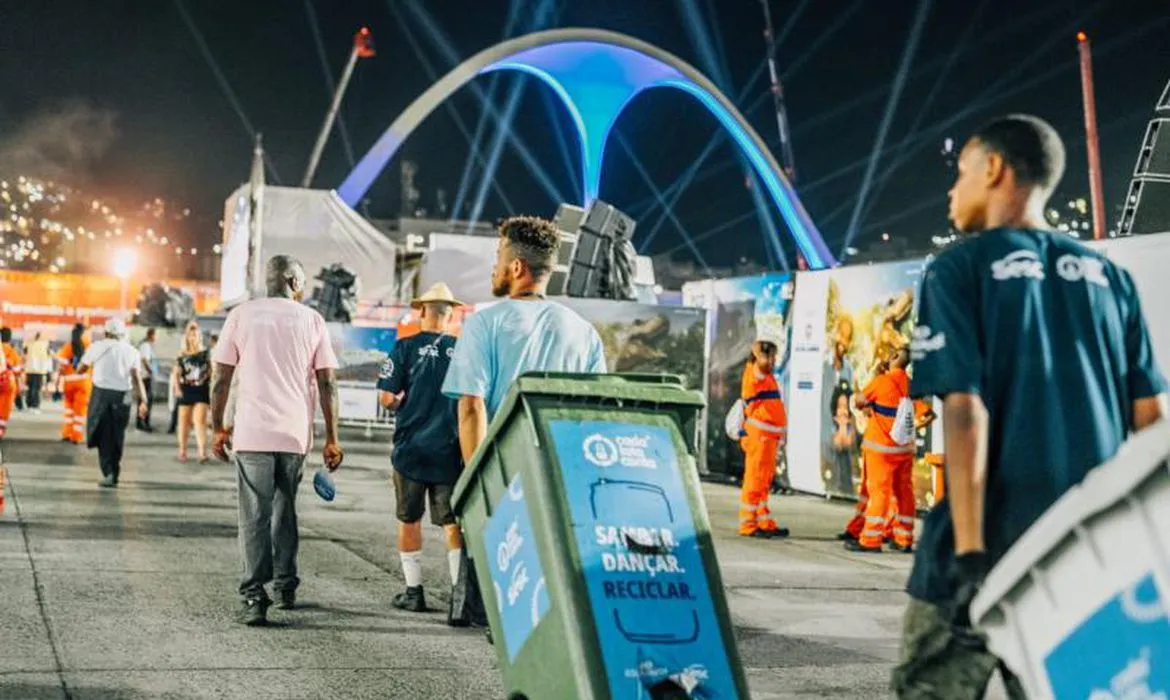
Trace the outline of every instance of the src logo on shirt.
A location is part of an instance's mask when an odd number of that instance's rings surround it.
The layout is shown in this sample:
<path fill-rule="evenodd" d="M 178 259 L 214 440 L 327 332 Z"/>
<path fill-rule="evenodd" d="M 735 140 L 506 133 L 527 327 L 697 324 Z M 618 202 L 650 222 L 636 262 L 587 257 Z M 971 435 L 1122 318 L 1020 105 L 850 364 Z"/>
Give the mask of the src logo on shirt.
<path fill-rule="evenodd" d="M 394 372 L 394 364 L 392 359 L 387 358 L 382 367 L 379 373 L 379 379 L 388 379 L 392 377 Z"/>
<path fill-rule="evenodd" d="M 1002 281 L 1025 278 L 1042 280 L 1046 278 L 1043 265 L 1037 253 L 1029 250 L 1017 250 L 991 264 L 992 275 L 995 280 Z"/>
<path fill-rule="evenodd" d="M 944 349 L 946 345 L 946 337 L 944 332 L 933 332 L 929 326 L 920 325 L 914 328 L 912 341 L 910 345 L 912 360 L 921 360 L 929 353 Z"/>
<path fill-rule="evenodd" d="M 454 347 L 448 347 L 446 350 L 446 356 L 448 359 L 452 359 L 454 355 L 455 349 Z"/>
<path fill-rule="evenodd" d="M 1067 254 L 1060 257 L 1056 263 L 1056 270 L 1059 276 L 1070 282 L 1077 282 L 1082 281 L 1104 287 L 1109 287 L 1109 282 L 1104 273 L 1104 262 L 1098 259 L 1088 256 L 1079 256 L 1071 254 Z"/>

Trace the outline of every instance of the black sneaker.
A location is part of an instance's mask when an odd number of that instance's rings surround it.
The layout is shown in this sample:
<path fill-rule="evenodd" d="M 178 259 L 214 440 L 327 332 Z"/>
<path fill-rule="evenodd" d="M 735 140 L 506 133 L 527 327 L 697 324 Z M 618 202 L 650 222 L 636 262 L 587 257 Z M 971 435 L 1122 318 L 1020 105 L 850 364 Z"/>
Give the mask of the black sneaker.
<path fill-rule="evenodd" d="M 113 476 L 109 475 L 110 476 L 104 476 L 98 483 L 99 487 L 108 488 L 116 488 L 117 482 Z"/>
<path fill-rule="evenodd" d="M 404 592 L 397 595 L 393 598 L 392 603 L 393 607 L 410 612 L 422 613 L 427 611 L 424 591 L 422 586 L 417 586 L 413 587 L 408 587 Z"/>
<path fill-rule="evenodd" d="M 295 590 L 286 590 L 276 591 L 277 596 L 276 607 L 281 610 L 291 610 L 295 608 L 296 604 L 296 591 Z"/>
<path fill-rule="evenodd" d="M 851 533 L 847 531 L 842 531 L 835 536 L 838 541 L 856 541 L 857 538 Z"/>
<path fill-rule="evenodd" d="M 255 598 L 244 601 L 241 616 L 241 621 L 244 625 L 252 627 L 259 626 L 263 626 L 267 624 L 267 609 L 271 604 L 271 600 Z"/>
<path fill-rule="evenodd" d="M 911 545 L 902 546 L 895 543 L 891 543 L 890 546 L 893 551 L 899 552 L 905 554 L 913 554 L 913 546 Z"/>

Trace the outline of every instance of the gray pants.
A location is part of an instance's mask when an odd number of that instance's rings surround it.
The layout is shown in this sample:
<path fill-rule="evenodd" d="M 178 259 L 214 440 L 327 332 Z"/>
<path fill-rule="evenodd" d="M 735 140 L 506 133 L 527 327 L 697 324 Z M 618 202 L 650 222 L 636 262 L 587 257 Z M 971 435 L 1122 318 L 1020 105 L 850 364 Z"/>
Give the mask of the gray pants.
<path fill-rule="evenodd" d="M 295 590 L 299 584 L 296 561 L 299 541 L 295 504 L 296 493 L 301 479 L 305 455 L 279 452 L 235 452 L 238 479 L 239 539 L 243 563 L 243 578 L 238 592 L 247 600 L 266 599 L 265 585 L 272 581 L 277 591 Z"/>

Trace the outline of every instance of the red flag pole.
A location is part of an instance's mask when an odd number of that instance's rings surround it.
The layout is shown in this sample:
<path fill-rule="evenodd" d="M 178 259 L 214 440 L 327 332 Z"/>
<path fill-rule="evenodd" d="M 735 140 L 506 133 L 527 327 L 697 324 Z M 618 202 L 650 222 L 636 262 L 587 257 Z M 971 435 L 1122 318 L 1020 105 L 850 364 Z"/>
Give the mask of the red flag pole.
<path fill-rule="evenodd" d="M 1085 32 L 1078 32 L 1077 37 L 1080 62 L 1080 70 L 1083 98 L 1086 140 L 1087 145 L 1094 240 L 1103 238 L 1105 226 L 1105 216 L 1102 179 L 1092 69 L 1091 45 Z"/>
<path fill-rule="evenodd" d="M 340 108 L 342 100 L 359 59 L 373 57 L 375 54 L 372 35 L 368 28 L 364 27 L 355 36 L 352 50 L 333 97 L 331 105 L 311 154 L 309 162 L 302 180 L 302 187 L 309 187 L 331 130 Z"/>

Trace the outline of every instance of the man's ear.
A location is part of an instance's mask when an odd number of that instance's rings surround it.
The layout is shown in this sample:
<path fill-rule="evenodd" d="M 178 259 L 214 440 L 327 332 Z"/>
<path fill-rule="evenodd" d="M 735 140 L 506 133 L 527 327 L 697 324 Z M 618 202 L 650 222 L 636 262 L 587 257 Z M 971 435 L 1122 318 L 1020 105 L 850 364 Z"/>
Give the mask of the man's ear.
<path fill-rule="evenodd" d="M 509 270 L 514 278 L 519 278 L 524 276 L 525 270 L 525 263 L 518 257 L 512 259 L 508 264 Z"/>
<path fill-rule="evenodd" d="M 1006 162 L 1001 154 L 994 152 L 987 152 L 984 157 L 985 161 L 985 179 L 986 183 L 989 188 L 995 187 L 1001 183 L 1007 175 L 1008 168 Z"/>

